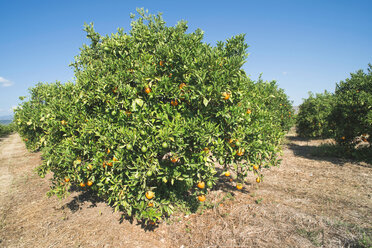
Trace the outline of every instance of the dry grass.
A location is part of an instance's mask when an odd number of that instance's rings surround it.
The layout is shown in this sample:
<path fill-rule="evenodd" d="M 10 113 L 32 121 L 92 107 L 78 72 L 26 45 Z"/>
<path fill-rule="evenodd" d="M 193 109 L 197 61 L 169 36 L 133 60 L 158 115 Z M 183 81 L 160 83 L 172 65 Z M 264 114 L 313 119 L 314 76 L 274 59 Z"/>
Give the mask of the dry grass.
<path fill-rule="evenodd" d="M 318 158 L 311 155 L 311 147 L 318 145 L 323 141 L 310 141 L 299 139 L 290 133 L 284 149 L 282 166 L 265 171 L 264 182 L 259 184 L 253 183 L 245 186 L 243 191 L 235 190 L 232 183 L 225 180 L 208 195 L 208 200 L 199 208 L 197 213 L 186 216 L 181 213 L 175 214 L 168 220 L 162 223 L 153 231 L 147 231 L 137 224 L 122 219 L 119 213 L 113 213 L 112 209 L 105 204 L 83 192 L 76 192 L 62 202 L 54 198 L 46 199 L 45 194 L 48 190 L 48 179 L 40 179 L 31 172 L 40 161 L 39 155 L 27 153 L 18 136 L 12 135 L 0 144 L 0 151 L 13 142 L 15 148 L 9 158 L 0 157 L 0 167 L 4 169 L 4 163 L 9 163 L 8 174 L 12 176 L 12 182 L 7 191 L 0 196 L 0 246 L 5 247 L 157 247 L 366 247 L 372 246 L 372 172 L 372 168 L 366 164 L 332 158 Z M 252 174 L 251 182 L 255 182 Z"/>

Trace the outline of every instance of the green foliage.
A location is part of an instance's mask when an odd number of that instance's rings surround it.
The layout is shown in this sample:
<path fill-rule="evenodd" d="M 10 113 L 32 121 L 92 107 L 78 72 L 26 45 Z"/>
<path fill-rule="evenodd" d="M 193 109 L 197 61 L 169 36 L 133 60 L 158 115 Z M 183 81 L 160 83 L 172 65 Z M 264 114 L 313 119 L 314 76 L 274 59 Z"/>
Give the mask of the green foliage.
<path fill-rule="evenodd" d="M 313 93 L 309 92 L 309 98 L 305 99 L 303 103 L 299 106 L 299 112 L 296 118 L 296 126 L 297 132 L 301 137 L 318 138 L 328 138 L 332 136 L 332 129 L 329 123 L 329 116 L 333 108 L 334 104 L 334 98 L 332 94 L 326 91 L 323 93 L 314 95 Z"/>
<path fill-rule="evenodd" d="M 3 137 L 10 134 L 14 131 L 15 128 L 13 123 L 9 124 L 6 125 L 0 124 L 0 137 Z"/>
<path fill-rule="evenodd" d="M 39 84 L 31 90 L 31 97 L 16 110 L 15 119 L 19 132 L 25 140 L 28 147 L 33 150 L 42 149 L 44 163 L 37 169 L 42 176 L 49 171 L 53 171 L 53 184 L 50 194 L 64 195 L 72 185 L 88 189 L 107 200 L 117 210 L 125 211 L 129 216 L 154 221 L 170 214 L 177 205 L 195 206 L 196 195 L 207 194 L 207 188 L 199 190 L 196 186 L 200 180 L 212 186 L 217 179 L 215 160 L 224 166 L 224 170 L 236 171 L 239 181 L 244 181 L 249 172 L 261 177 L 260 170 L 254 170 L 253 165 L 268 167 L 279 164 L 278 155 L 282 138 L 290 125 L 286 115 L 292 108 L 286 96 L 276 84 L 263 82 L 255 83 L 248 78 L 242 68 L 247 56 L 244 35 L 238 35 L 214 47 L 202 42 L 203 34 L 199 29 L 187 34 L 187 24 L 181 21 L 174 27 L 167 27 L 160 15 L 150 15 L 139 9 L 140 17 L 132 21 L 130 33 L 126 33 L 120 28 L 116 34 L 104 37 L 95 32 L 92 25 L 84 25 L 91 45 L 84 45 L 72 66 L 75 71 L 76 83 Z M 147 199 L 145 194 L 148 190 L 155 193 L 154 199 Z M 278 110 L 282 111 L 284 117 L 278 122 L 281 115 Z"/>
<path fill-rule="evenodd" d="M 339 157 L 353 158 L 371 163 L 372 146 L 371 148 L 372 138 L 372 66 L 370 63 L 366 73 L 362 70 L 350 74 L 350 77 L 336 85 L 335 93 L 331 94 L 326 91 L 322 94 L 318 94 L 314 97 L 312 93 L 300 107 L 299 113 L 297 117 L 297 131 L 300 136 L 312 138 L 316 137 L 333 138 L 337 142 L 337 146 L 332 146 L 325 149 L 321 148 L 319 154 L 329 155 L 332 154 Z"/>
<path fill-rule="evenodd" d="M 362 70 L 350 74 L 350 77 L 336 85 L 335 96 L 335 101 L 336 103 L 330 115 L 331 125 L 334 129 L 334 138 L 339 144 L 351 146 L 355 146 L 365 139 L 370 145 L 372 141 L 371 137 L 372 131 L 372 66 L 370 63 L 366 73 Z"/>

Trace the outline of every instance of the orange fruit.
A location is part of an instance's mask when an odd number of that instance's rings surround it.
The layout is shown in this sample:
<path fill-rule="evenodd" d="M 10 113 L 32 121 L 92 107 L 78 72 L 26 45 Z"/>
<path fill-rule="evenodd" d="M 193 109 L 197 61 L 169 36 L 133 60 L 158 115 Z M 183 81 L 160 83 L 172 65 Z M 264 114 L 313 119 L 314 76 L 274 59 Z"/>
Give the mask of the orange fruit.
<path fill-rule="evenodd" d="M 149 202 L 148 205 L 148 207 L 153 207 L 154 203 L 153 205 L 153 202 Z"/>
<path fill-rule="evenodd" d="M 25 139 L 26 143 L 28 140 L 26 137 Z"/>
<path fill-rule="evenodd" d="M 148 86 L 146 89 L 145 87 L 145 91 L 148 95 L 151 91 L 151 90 Z"/>
<path fill-rule="evenodd" d="M 106 162 L 103 162 L 103 168 L 107 167 L 106 166 Z"/>
<path fill-rule="evenodd" d="M 86 186 L 85 183 L 81 182 L 80 185 L 81 187 L 85 187 Z"/>
<path fill-rule="evenodd" d="M 205 195 L 200 195 L 199 194 L 198 199 L 200 202 L 204 202 L 206 199 Z"/>
<path fill-rule="evenodd" d="M 227 171 L 223 174 L 227 177 L 231 176 L 230 175 L 230 172 L 228 171 Z"/>
<path fill-rule="evenodd" d="M 153 198 L 154 198 L 154 192 L 150 191 L 147 191 L 145 194 L 146 198 L 150 200 Z"/>
<path fill-rule="evenodd" d="M 64 120 L 62 120 L 61 123 L 63 125 L 67 125 L 67 122 Z"/>
<path fill-rule="evenodd" d="M 198 188 L 203 189 L 205 188 L 205 183 L 203 182 L 199 182 L 197 185 Z"/>
<path fill-rule="evenodd" d="M 240 190 L 244 187 L 243 186 L 241 183 L 238 183 L 236 186 L 237 189 Z"/>
<path fill-rule="evenodd" d="M 345 140 L 345 136 L 342 136 L 341 139 L 344 140 Z"/>
<path fill-rule="evenodd" d="M 171 160 L 171 162 L 175 163 L 178 162 L 178 158 L 174 157 L 172 157 Z"/>
<path fill-rule="evenodd" d="M 233 182 L 233 179 L 231 178 L 228 180 L 231 182 Z"/>
<path fill-rule="evenodd" d="M 159 64 L 160 66 L 164 66 L 164 61 L 160 61 Z"/>
<path fill-rule="evenodd" d="M 183 89 L 181 88 L 186 87 L 186 84 L 184 83 L 182 83 L 179 85 L 179 89 Z"/>
<path fill-rule="evenodd" d="M 171 100 L 171 105 L 173 106 L 177 106 L 178 104 L 177 100 Z"/>
<path fill-rule="evenodd" d="M 92 181 L 88 181 L 87 184 L 89 187 L 93 185 L 93 182 Z"/>
<path fill-rule="evenodd" d="M 256 170 L 260 169 L 259 168 L 259 166 L 257 165 L 253 165 L 253 169 Z"/>
<path fill-rule="evenodd" d="M 259 177 L 257 177 L 256 180 L 257 183 L 261 183 L 259 182 L 261 181 Z"/>
<path fill-rule="evenodd" d="M 92 170 L 93 168 L 92 164 L 90 164 L 87 166 L 88 170 Z"/>
<path fill-rule="evenodd" d="M 71 181 L 70 180 L 69 178 L 65 177 L 64 181 L 67 182 Z"/>
<path fill-rule="evenodd" d="M 242 156 L 244 153 L 244 149 L 240 149 L 242 148 L 238 149 L 236 154 L 239 156 Z"/>
<path fill-rule="evenodd" d="M 106 164 L 111 167 L 113 166 L 113 163 L 111 162 Z"/>
<path fill-rule="evenodd" d="M 108 149 L 107 152 L 108 155 L 110 153 L 110 149 Z"/>
<path fill-rule="evenodd" d="M 230 94 L 226 92 L 223 92 L 222 95 L 224 100 L 228 100 L 230 98 Z"/>
<path fill-rule="evenodd" d="M 113 161 L 116 162 L 119 160 L 115 157 L 113 157 Z"/>
<path fill-rule="evenodd" d="M 247 114 L 251 114 L 251 110 L 249 108 L 246 112 Z"/>

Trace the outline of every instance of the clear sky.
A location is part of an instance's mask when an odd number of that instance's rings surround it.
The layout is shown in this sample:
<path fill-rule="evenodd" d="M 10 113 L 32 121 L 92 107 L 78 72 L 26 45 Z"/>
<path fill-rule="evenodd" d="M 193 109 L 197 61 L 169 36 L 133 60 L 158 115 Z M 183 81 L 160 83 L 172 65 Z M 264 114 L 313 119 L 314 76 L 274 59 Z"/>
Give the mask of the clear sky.
<path fill-rule="evenodd" d="M 265 80 L 277 80 L 280 87 L 283 88 L 295 105 L 299 105 L 306 96 L 308 91 L 316 92 L 333 91 L 336 83 L 348 77 L 350 72 L 367 68 L 368 63 L 372 63 L 372 1 L 350 0 L 298 0 L 294 1 L 284 0 L 250 0 L 210 1 L 206 0 L 170 1 L 139 0 L 125 1 L 100 0 L 26 1 L 0 0 L 0 116 L 12 114 L 11 108 L 19 103 L 18 96 L 27 95 L 27 89 L 39 82 L 48 82 L 73 80 L 73 71 L 68 65 L 73 61 L 83 43 L 89 43 L 82 30 L 84 22 L 94 22 L 96 30 L 102 35 L 114 33 L 119 26 L 128 31 L 130 27 L 130 13 L 135 13 L 136 7 L 143 7 L 153 13 L 161 12 L 168 26 L 172 26 L 182 19 L 188 21 L 190 32 L 200 27 L 205 33 L 204 41 L 213 45 L 218 41 L 223 41 L 236 34 L 245 33 L 250 55 L 244 68 L 254 81 L 261 72 Z"/>

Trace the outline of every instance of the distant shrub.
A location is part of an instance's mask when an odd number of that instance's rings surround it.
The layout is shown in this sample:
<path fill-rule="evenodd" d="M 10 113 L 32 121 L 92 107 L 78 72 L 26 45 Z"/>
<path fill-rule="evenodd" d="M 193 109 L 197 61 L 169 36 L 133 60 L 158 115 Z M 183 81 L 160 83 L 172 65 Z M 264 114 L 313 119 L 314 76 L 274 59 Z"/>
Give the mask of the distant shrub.
<path fill-rule="evenodd" d="M 15 128 L 14 125 L 15 124 L 10 123 L 12 124 L 8 124 L 6 125 L 0 124 L 0 137 L 4 137 L 4 136 L 8 135 L 13 132 Z"/>
<path fill-rule="evenodd" d="M 327 138 L 331 137 L 333 132 L 329 122 L 329 116 L 333 108 L 334 104 L 334 98 L 332 94 L 326 91 L 324 93 L 320 93 L 315 95 L 310 92 L 308 98 L 301 104 L 299 108 L 299 112 L 296 118 L 296 126 L 298 135 L 302 137 L 315 138 Z"/>

